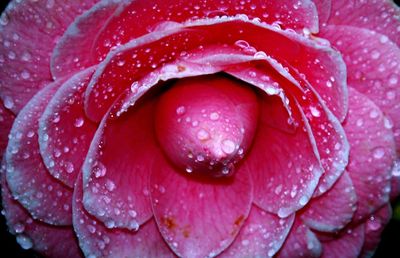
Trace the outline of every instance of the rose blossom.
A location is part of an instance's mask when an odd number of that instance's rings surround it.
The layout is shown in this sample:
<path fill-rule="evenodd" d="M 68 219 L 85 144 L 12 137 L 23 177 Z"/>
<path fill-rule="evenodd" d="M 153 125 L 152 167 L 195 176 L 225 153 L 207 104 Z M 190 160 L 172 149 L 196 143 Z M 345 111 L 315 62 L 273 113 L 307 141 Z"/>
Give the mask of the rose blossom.
<path fill-rule="evenodd" d="M 24 249 L 30 248 L 48 257 L 371 257 L 379 241 L 380 235 L 391 216 L 390 200 L 400 193 L 399 153 L 400 147 L 400 10 L 393 2 L 384 0 L 346 1 L 314 0 L 263 1 L 259 0 L 228 1 L 89 0 L 51 1 L 16 0 L 10 3 L 0 18 L 0 43 L 1 151 L 3 158 L 1 179 L 4 213 L 10 230 Z"/>

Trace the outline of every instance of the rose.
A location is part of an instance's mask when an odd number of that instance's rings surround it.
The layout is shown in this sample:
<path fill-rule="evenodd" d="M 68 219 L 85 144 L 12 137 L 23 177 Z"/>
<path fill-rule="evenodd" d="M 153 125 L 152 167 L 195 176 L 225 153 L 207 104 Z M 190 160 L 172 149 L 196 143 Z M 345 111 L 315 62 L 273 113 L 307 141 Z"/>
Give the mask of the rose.
<path fill-rule="evenodd" d="M 287 1 L 283 3 L 259 1 L 102 1 L 94 5 L 93 1 L 21 1 L 12 2 L 1 18 L 1 88 L 3 127 L 1 133 L 7 136 L 9 127 L 13 123 L 3 161 L 2 189 L 5 214 L 10 229 L 23 248 L 32 248 L 46 256 L 75 257 L 81 255 L 74 236 L 75 232 L 84 255 L 90 257 L 156 257 L 173 256 L 194 257 L 215 256 L 228 257 L 367 256 L 373 253 L 385 224 L 390 217 L 389 195 L 395 197 L 399 191 L 397 154 L 399 139 L 399 33 L 399 9 L 389 2 L 366 1 L 350 5 L 343 1 Z"/>

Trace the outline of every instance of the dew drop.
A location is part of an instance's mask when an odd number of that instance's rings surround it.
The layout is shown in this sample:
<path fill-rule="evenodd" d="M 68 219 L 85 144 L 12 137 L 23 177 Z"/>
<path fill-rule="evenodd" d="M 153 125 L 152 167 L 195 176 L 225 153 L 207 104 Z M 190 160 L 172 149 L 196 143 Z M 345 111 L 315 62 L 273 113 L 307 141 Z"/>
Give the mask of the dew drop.
<path fill-rule="evenodd" d="M 70 174 L 73 172 L 74 172 L 74 165 L 70 162 L 66 162 L 65 167 L 66 172 Z"/>
<path fill-rule="evenodd" d="M 373 157 L 376 159 L 380 159 L 385 155 L 385 151 L 382 147 L 378 147 L 374 149 L 373 152 Z"/>
<path fill-rule="evenodd" d="M 226 153 L 227 154 L 231 154 L 235 151 L 236 145 L 233 141 L 229 139 L 226 139 L 222 141 L 222 146 L 221 144 L 222 150 L 222 151 Z"/>
<path fill-rule="evenodd" d="M 183 106 L 179 106 L 176 110 L 176 114 L 178 115 L 182 115 L 186 112 L 186 108 Z"/>
<path fill-rule="evenodd" d="M 83 126 L 84 122 L 84 119 L 82 117 L 78 117 L 80 118 L 75 119 L 74 126 L 78 128 Z"/>
<path fill-rule="evenodd" d="M 31 239 L 28 237 L 24 235 L 20 234 L 18 236 L 17 234 L 16 240 L 19 245 L 24 249 L 26 250 L 31 248 L 33 247 L 33 243 Z"/>
<path fill-rule="evenodd" d="M 205 141 L 203 140 L 207 140 L 211 137 L 210 136 L 209 132 L 204 129 L 200 129 L 197 134 L 197 138 L 200 140 Z"/>

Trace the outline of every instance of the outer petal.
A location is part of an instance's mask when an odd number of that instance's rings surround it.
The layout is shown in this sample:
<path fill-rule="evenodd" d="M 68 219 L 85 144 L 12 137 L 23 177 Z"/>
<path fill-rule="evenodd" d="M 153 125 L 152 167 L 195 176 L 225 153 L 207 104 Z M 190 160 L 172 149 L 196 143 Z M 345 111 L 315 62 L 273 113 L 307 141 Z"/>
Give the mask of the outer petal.
<path fill-rule="evenodd" d="M 74 228 L 78 237 L 80 246 L 86 257 L 139 257 L 147 258 L 158 257 L 162 258 L 169 257 L 174 257 L 172 252 L 163 240 L 159 232 L 153 219 L 142 225 L 137 232 L 124 229 L 107 229 L 102 222 L 97 220 L 84 209 L 82 201 L 83 194 L 82 187 L 82 177 L 80 173 L 75 187 L 73 201 L 73 222 Z"/>
<path fill-rule="evenodd" d="M 1 101 L 0 102 L 0 159 L 1 161 L 8 142 L 8 135 L 10 131 L 15 118 L 15 117 L 10 111 L 6 109 Z"/>
<path fill-rule="evenodd" d="M 340 50 L 346 63 L 348 71 L 348 83 L 358 91 L 364 94 L 376 104 L 390 119 L 386 123 L 386 127 L 393 128 L 395 135 L 398 150 L 400 151 L 400 54 L 400 49 L 395 43 L 391 41 L 384 35 L 376 33 L 373 31 L 347 26 L 329 26 L 324 28 L 321 34 L 324 37 L 328 38 L 333 45 Z"/>
<path fill-rule="evenodd" d="M 177 56 L 185 56 L 194 51 L 198 51 L 204 45 L 215 45 L 219 47 L 227 45 L 241 49 L 253 55 L 259 50 L 263 50 L 275 58 L 296 68 L 298 72 L 304 74 L 313 85 L 336 115 L 341 119 L 345 117 L 347 106 L 347 96 L 345 78 L 344 64 L 339 54 L 330 49 L 298 35 L 287 31 L 282 31 L 274 27 L 250 21 L 244 16 L 202 20 L 184 24 L 170 25 L 168 30 L 154 32 L 132 41 L 110 53 L 96 72 L 87 91 L 86 108 L 88 116 L 92 119 L 98 121 L 118 95 L 135 81 L 139 80 L 145 75 L 164 65 L 177 59 Z M 214 37 L 223 34 L 227 29 L 232 32 L 226 37 Z M 262 38 L 256 35 L 265 35 Z"/>
<path fill-rule="evenodd" d="M 239 232 L 250 211 L 253 195 L 252 182 L 249 174 L 251 171 L 244 164 L 238 168 L 233 178 L 210 180 L 197 180 L 190 176 L 185 175 L 186 171 L 177 171 L 162 157 L 157 157 L 157 161 L 152 168 L 153 172 L 150 183 L 152 188 L 151 196 L 154 215 L 161 233 L 170 247 L 178 256 L 187 257 L 208 257 L 216 256 L 231 244 Z"/>
<path fill-rule="evenodd" d="M 400 20 L 399 22 L 400 8 L 391 0 L 384 0 L 380 1 L 372 0 L 361 1 L 355 0 L 336 0 L 332 1 L 331 14 L 328 24 L 349 25 L 374 30 L 388 36 L 391 40 L 400 45 Z"/>
<path fill-rule="evenodd" d="M 290 230 L 294 221 L 294 215 L 284 219 L 280 218 L 273 214 L 264 211 L 253 205 L 250 214 L 239 234 L 230 247 L 222 253 L 219 257 L 223 258 L 236 257 L 266 257 L 266 253 L 270 258 L 280 249 Z"/>
<path fill-rule="evenodd" d="M 69 187 L 73 188 L 77 175 L 80 171 L 83 162 L 97 126 L 85 117 L 83 105 L 83 99 L 85 90 L 95 68 L 89 68 L 84 71 L 75 75 L 65 83 L 64 83 L 51 100 L 44 111 L 39 121 L 39 141 L 40 149 L 43 161 L 51 175 L 58 179 Z"/>
<path fill-rule="evenodd" d="M 347 172 L 345 172 L 330 190 L 322 195 L 311 200 L 309 204 L 305 208 L 301 215 L 301 219 L 311 228 L 319 231 L 328 232 L 332 232 L 337 231 L 347 225 L 351 220 L 356 209 L 357 198 L 355 192 L 352 182 Z"/>
<path fill-rule="evenodd" d="M 51 258 L 70 257 L 83 257 L 77 243 L 75 235 L 71 227 L 62 227 L 52 226 L 33 219 L 27 211 L 12 197 L 5 180 L 4 173 L 1 176 L 2 203 L 4 210 L 4 215 L 6 218 L 9 229 L 12 234 L 16 235 L 16 239 L 23 249 L 33 249 L 46 256 Z"/>
<path fill-rule="evenodd" d="M 35 218 L 54 225 L 69 225 L 71 222 L 71 212 L 70 208 L 72 195 L 72 191 L 52 177 L 48 172 L 44 165 L 40 155 L 37 132 L 38 128 L 38 121 L 48 103 L 63 82 L 62 80 L 53 83 L 41 90 L 20 112 L 15 121 L 10 134 L 10 138 L 5 157 L 6 173 L 7 182 L 13 195 L 30 213 Z"/>
<path fill-rule="evenodd" d="M 184 0 L 167 1 L 153 0 L 136 0 L 124 9 L 120 10 L 118 14 L 110 20 L 99 36 L 93 50 L 94 59 L 105 56 L 113 46 L 127 43 L 131 39 L 137 38 L 155 29 L 163 22 L 182 22 L 195 19 L 212 18 L 218 16 L 234 16 L 238 14 L 243 14 L 251 18 L 256 18 L 270 24 L 276 22 L 287 28 L 298 30 L 305 28 L 309 28 L 312 32 L 318 32 L 318 27 L 317 12 L 313 3 L 309 0 L 288 0 L 281 2 L 257 0 L 249 1 L 226 1 L 222 2 L 218 1 L 194 0 L 189 2 Z M 130 24 L 129 28 L 124 25 Z M 115 34 L 116 30 L 120 33 Z"/>
<path fill-rule="evenodd" d="M 311 258 L 312 257 L 320 257 L 322 251 L 322 247 L 320 242 L 317 237 L 306 225 L 302 224 L 300 220 L 296 219 L 294 224 L 282 248 L 278 253 L 276 257 L 279 258 L 288 258 L 307 257 Z"/>
<path fill-rule="evenodd" d="M 49 70 L 50 56 L 56 43 L 56 39 L 62 35 L 69 24 L 74 20 L 76 16 L 92 6 L 97 0 L 73 0 L 69 1 L 12 1 L 0 17 L 0 97 L 3 101 L 6 108 L 11 110 L 16 114 L 28 101 L 36 92 L 50 82 L 52 78 Z"/>
<path fill-rule="evenodd" d="M 67 75 L 67 74 L 81 70 L 91 66 L 97 64 L 99 60 L 93 59 L 91 53 L 88 49 L 91 49 L 93 45 L 97 35 L 101 29 L 114 13 L 117 8 L 123 0 L 117 0 L 111 1 L 107 0 L 103 0 L 75 19 L 57 43 L 51 57 L 51 71 L 54 78 L 58 78 Z"/>
<path fill-rule="evenodd" d="M 349 114 L 344 126 L 351 147 L 350 156 L 350 161 L 347 169 L 354 185 L 358 199 L 358 207 L 355 216 L 357 220 L 364 218 L 389 201 L 391 171 L 395 156 L 394 138 L 391 130 L 385 127 L 384 117 L 378 107 L 362 94 L 351 88 L 350 91 Z"/>

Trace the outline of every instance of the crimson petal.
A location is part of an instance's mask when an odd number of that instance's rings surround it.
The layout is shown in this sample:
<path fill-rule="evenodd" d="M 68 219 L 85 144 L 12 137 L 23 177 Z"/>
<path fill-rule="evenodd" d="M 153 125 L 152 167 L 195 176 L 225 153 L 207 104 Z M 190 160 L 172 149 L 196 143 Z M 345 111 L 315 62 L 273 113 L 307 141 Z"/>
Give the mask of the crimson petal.
<path fill-rule="evenodd" d="M 94 68 L 89 68 L 72 77 L 60 87 L 45 109 L 39 121 L 39 145 L 43 161 L 51 175 L 58 179 L 73 189 L 76 177 L 79 172 L 96 129 L 96 125 L 85 117 L 83 105 L 83 101 L 85 90 L 94 71 Z"/>
<path fill-rule="evenodd" d="M 0 102 L 0 159 L 1 161 L 8 142 L 8 135 L 10 131 L 15 118 L 15 116 L 12 112 L 5 108 L 1 101 Z"/>
<path fill-rule="evenodd" d="M 62 35 L 67 27 L 75 18 L 75 17 L 89 8 L 97 1 L 95 0 L 73 0 L 69 1 L 12 1 L 1 15 L 0 22 L 0 32 L 1 36 L 0 41 L 0 97 L 3 101 L 6 108 L 12 110 L 15 114 L 30 100 L 35 93 L 46 85 L 51 82 L 52 78 L 49 70 L 50 56 L 56 43 L 56 39 Z"/>
<path fill-rule="evenodd" d="M 10 133 L 10 137 L 5 157 L 6 175 L 7 182 L 14 197 L 29 211 L 33 218 L 55 225 L 67 225 L 71 224 L 71 212 L 70 207 L 72 195 L 72 191 L 49 174 L 43 163 L 39 150 L 39 146 L 37 133 L 38 127 L 38 121 L 49 101 L 54 95 L 56 91 L 62 84 L 64 80 L 59 80 L 47 86 L 36 94 L 20 112 L 15 121 Z"/>
<path fill-rule="evenodd" d="M 83 195 L 82 177 L 80 173 L 75 186 L 73 200 L 73 222 L 74 228 L 78 237 L 80 246 L 86 257 L 156 257 L 165 258 L 174 256 L 162 238 L 158 230 L 154 219 L 152 219 L 141 226 L 138 232 L 124 229 L 108 229 L 102 222 L 97 220 L 87 212 L 83 206 L 82 200 Z"/>
<path fill-rule="evenodd" d="M 321 25 L 325 24 L 328 20 L 331 13 L 331 0 L 312 0 L 316 6 L 318 13 L 319 24 Z"/>
<path fill-rule="evenodd" d="M 350 88 L 349 108 L 349 113 L 344 126 L 351 148 L 349 162 L 347 169 L 354 185 L 358 199 L 358 207 L 354 219 L 359 220 L 364 218 L 388 202 L 389 198 L 390 188 L 391 171 L 395 158 L 395 150 L 393 134 L 390 129 L 385 128 L 385 122 L 383 114 L 375 104 L 366 97 L 352 88 Z"/>
<path fill-rule="evenodd" d="M 233 241 L 242 227 L 250 211 L 253 195 L 252 182 L 249 174 L 251 171 L 244 164 L 238 168 L 233 178 L 212 180 L 195 180 L 174 168 L 162 157 L 158 157 L 152 169 L 150 184 L 152 189 L 151 197 L 154 214 L 161 233 L 170 247 L 178 256 L 189 257 L 205 257 L 217 255 L 228 247 Z"/>

